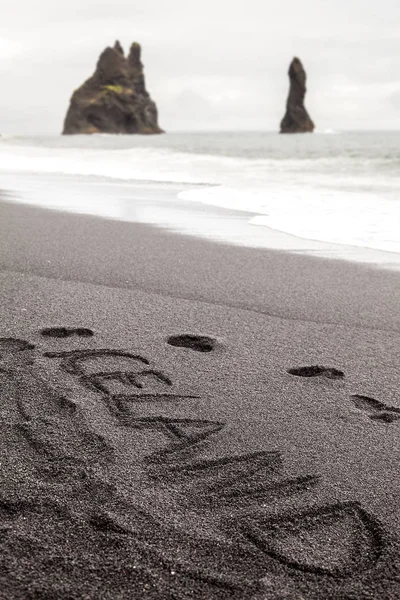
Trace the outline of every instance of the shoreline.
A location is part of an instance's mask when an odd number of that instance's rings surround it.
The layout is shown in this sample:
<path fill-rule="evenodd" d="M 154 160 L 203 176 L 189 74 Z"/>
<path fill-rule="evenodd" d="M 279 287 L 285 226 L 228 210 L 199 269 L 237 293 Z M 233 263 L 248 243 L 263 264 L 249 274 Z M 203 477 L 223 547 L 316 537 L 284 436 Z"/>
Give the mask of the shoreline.
<path fill-rule="evenodd" d="M 1 267 L 8 270 L 28 273 L 59 279 L 85 281 L 113 287 L 131 288 L 183 298 L 242 308 L 291 320 L 302 320 L 400 331 L 400 314 L 394 310 L 394 299 L 400 296 L 400 278 L 397 270 L 381 269 L 376 265 L 295 253 L 283 250 L 250 248 L 208 240 L 141 223 L 134 223 L 50 210 L 2 200 L 0 204 L 0 245 Z"/>
<path fill-rule="evenodd" d="M 132 223 L 140 223 L 154 226 L 183 235 L 187 235 L 213 242 L 250 248 L 288 251 L 301 254 L 349 261 L 400 271 L 400 253 L 356 245 L 350 245 L 300 237 L 285 231 L 257 224 L 257 219 L 265 217 L 256 213 L 194 201 L 182 200 L 179 194 L 210 186 L 206 184 L 181 184 L 177 183 L 129 181 L 96 176 L 78 176 L 69 174 L 14 172 L 1 175 L 8 186 L 9 201 L 51 210 Z"/>

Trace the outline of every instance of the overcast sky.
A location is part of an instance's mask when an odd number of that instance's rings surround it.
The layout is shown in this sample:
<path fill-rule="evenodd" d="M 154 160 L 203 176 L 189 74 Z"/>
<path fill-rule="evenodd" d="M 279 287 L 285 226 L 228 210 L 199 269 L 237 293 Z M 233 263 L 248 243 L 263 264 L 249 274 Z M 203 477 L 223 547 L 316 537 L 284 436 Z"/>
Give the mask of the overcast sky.
<path fill-rule="evenodd" d="M 301 58 L 308 74 L 308 91 L 306 105 L 318 129 L 400 129 L 400 0 L 181 0 L 1 0 L 0 25 L 0 133 L 60 133 L 71 92 L 92 74 L 100 52 L 117 39 L 127 48 L 133 40 L 142 43 L 147 87 L 159 107 L 160 125 L 167 130 L 276 130 L 283 115 L 288 86 L 287 69 L 294 54 Z"/>

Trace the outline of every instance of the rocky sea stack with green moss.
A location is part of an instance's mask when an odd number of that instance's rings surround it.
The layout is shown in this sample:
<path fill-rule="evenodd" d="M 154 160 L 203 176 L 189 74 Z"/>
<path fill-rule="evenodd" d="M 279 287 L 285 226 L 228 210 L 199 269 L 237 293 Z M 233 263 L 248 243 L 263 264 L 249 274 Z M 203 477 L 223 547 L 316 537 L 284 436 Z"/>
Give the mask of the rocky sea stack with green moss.
<path fill-rule="evenodd" d="M 107 47 L 100 56 L 95 73 L 73 93 L 64 123 L 63 134 L 91 134 L 98 133 L 121 134 L 153 134 L 164 133 L 158 124 L 158 117 L 157 108 L 146 89 L 143 68 L 141 61 L 141 46 L 137 43 L 132 43 L 129 54 L 126 58 L 121 44 L 117 41 L 113 47 Z"/>

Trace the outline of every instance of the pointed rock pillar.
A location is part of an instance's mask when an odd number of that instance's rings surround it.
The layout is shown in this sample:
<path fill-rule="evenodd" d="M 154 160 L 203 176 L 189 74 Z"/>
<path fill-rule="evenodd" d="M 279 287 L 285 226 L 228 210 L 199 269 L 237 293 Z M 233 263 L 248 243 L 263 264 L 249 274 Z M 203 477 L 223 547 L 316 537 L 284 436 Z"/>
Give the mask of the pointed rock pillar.
<path fill-rule="evenodd" d="M 280 133 L 299 133 L 312 132 L 315 126 L 308 113 L 304 105 L 304 100 L 306 92 L 306 73 L 299 58 L 295 57 L 290 64 L 288 75 L 289 75 L 290 85 L 286 108 L 286 113 L 280 124 Z"/>

